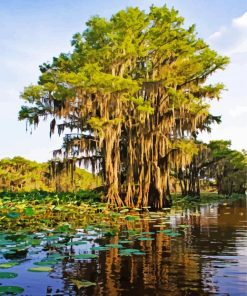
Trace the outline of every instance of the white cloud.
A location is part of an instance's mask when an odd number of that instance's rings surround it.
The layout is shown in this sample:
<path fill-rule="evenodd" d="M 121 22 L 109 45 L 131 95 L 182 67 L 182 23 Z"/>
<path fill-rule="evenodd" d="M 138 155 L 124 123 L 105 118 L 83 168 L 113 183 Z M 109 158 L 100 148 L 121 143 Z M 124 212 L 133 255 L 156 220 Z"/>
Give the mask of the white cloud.
<path fill-rule="evenodd" d="M 232 23 L 233 27 L 241 28 L 242 29 L 246 29 L 247 27 L 247 12 L 246 12 L 241 16 L 233 19 Z"/>
<path fill-rule="evenodd" d="M 212 134 L 203 134 L 202 137 L 205 141 L 216 139 L 226 139 L 231 140 L 234 149 L 242 149 L 247 147 L 247 138 L 244 136 L 247 132 L 247 98 L 245 89 L 247 73 L 247 12 L 245 12 L 238 17 L 233 18 L 228 24 L 224 24 L 209 37 L 208 42 L 211 48 L 215 49 L 219 54 L 230 56 L 231 62 L 224 72 L 218 73 L 212 77 L 212 82 L 222 81 L 228 91 L 222 94 L 222 100 L 219 102 L 211 102 L 211 113 L 217 115 L 222 115 L 222 123 L 212 127 Z"/>
<path fill-rule="evenodd" d="M 234 108 L 229 112 L 232 117 L 235 118 L 242 116 L 246 114 L 247 114 L 247 106 L 243 106 L 237 105 L 239 106 L 235 106 L 235 108 Z"/>
<path fill-rule="evenodd" d="M 223 35 L 227 28 L 224 26 L 220 28 L 219 31 L 214 32 L 214 33 L 209 36 L 209 40 L 216 40 L 218 39 Z"/>
<path fill-rule="evenodd" d="M 247 12 L 246 12 L 240 16 L 235 18 L 227 25 L 221 27 L 215 32 L 209 36 L 208 40 L 209 44 L 218 50 L 225 54 L 229 56 L 233 56 L 233 55 L 247 52 Z"/>

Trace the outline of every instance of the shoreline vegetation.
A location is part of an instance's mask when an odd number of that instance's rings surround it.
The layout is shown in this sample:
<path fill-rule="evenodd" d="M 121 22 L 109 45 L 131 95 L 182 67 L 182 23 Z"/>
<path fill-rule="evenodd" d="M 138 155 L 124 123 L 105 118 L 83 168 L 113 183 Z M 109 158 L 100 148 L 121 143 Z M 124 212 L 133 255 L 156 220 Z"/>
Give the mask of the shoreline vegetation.
<path fill-rule="evenodd" d="M 28 287 L 21 282 L 13 282 L 12 278 L 18 278 L 20 269 L 26 272 L 32 281 L 32 273 L 40 273 L 51 274 L 58 268 L 67 264 L 71 266 L 86 266 L 93 265 L 104 256 L 111 259 L 113 254 L 120 261 L 141 257 L 145 258 L 154 255 L 149 253 L 151 244 L 154 245 L 157 238 L 161 239 L 169 245 L 183 239 L 193 228 L 192 219 L 200 219 L 201 214 L 198 200 L 185 197 L 174 196 L 174 206 L 160 210 L 152 211 L 148 208 L 141 209 L 124 207 L 116 211 L 107 207 L 107 203 L 95 202 L 99 197 L 88 190 L 80 198 L 74 194 L 37 192 L 21 193 L 9 193 L 5 192 L 0 194 L 0 255 L 1 259 L 0 266 L 0 279 L 11 279 L 6 284 L 0 286 L 0 293 L 7 293 L 20 294 L 31 286 L 29 281 Z M 66 281 L 70 283 L 75 291 L 99 285 L 97 278 L 87 275 L 83 277 L 74 272 L 66 275 Z M 201 203 L 221 201 L 226 208 L 230 206 L 232 200 L 242 197 L 239 194 L 227 199 L 212 192 L 210 196 L 202 194 Z M 174 225 L 171 220 L 178 215 L 183 218 L 186 207 L 191 207 L 182 222 Z M 91 196 L 90 200 L 84 198 Z"/>
<path fill-rule="evenodd" d="M 77 228 L 86 229 L 93 226 L 97 228 L 108 228 L 108 236 L 115 235 L 115 227 L 117 224 L 121 225 L 125 222 L 139 220 L 141 215 L 157 212 L 163 212 L 164 215 L 183 211 L 189 208 L 199 208 L 200 205 L 228 202 L 245 197 L 245 195 L 237 194 L 230 196 L 220 195 L 216 193 L 202 193 L 200 197 L 182 196 L 178 194 L 173 194 L 173 205 L 169 207 L 158 210 L 150 207 L 135 208 L 131 208 L 124 206 L 120 208 L 116 207 L 110 207 L 104 200 L 104 194 L 92 190 L 82 190 L 75 193 L 67 192 L 56 193 L 42 191 L 20 192 L 0 192 L 0 231 L 7 232 L 29 231 L 31 232 L 42 231 L 52 229 L 64 229 L 73 231 Z"/>

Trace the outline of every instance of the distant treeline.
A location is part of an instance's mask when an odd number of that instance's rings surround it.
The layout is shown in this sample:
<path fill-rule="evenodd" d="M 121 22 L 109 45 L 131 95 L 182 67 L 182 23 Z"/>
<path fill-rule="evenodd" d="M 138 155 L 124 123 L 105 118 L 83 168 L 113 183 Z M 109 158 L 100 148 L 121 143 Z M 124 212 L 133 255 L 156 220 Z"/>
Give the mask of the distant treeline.
<path fill-rule="evenodd" d="M 80 168 L 76 168 L 73 174 L 73 179 L 64 166 L 58 162 L 56 163 L 57 171 L 56 175 L 52 170 L 52 163 L 50 162 L 40 163 L 28 160 L 18 156 L 13 158 L 5 158 L 0 160 L 0 191 L 27 192 L 34 190 L 41 190 L 53 192 L 54 191 L 77 191 L 81 189 L 92 189 L 101 185 L 101 181 L 99 177 L 92 174 Z"/>
<path fill-rule="evenodd" d="M 208 144 L 197 142 L 197 150 L 195 151 L 187 145 L 184 154 L 190 159 L 181 167 L 176 167 L 170 171 L 169 194 L 175 193 L 184 196 L 200 196 L 200 192 L 218 192 L 218 194 L 231 196 L 233 193 L 244 194 L 247 188 L 247 157 L 246 151 L 231 150 L 231 141 L 218 140 L 212 141 Z M 0 161 L 0 191 L 27 192 L 34 190 L 41 190 L 51 192 L 76 192 L 82 189 L 94 189 L 103 185 L 102 179 L 99 175 L 95 175 L 85 170 L 75 167 L 73 171 L 68 170 L 66 163 L 59 161 L 51 161 L 44 163 L 40 163 L 28 160 L 21 157 L 11 158 L 5 158 Z"/>

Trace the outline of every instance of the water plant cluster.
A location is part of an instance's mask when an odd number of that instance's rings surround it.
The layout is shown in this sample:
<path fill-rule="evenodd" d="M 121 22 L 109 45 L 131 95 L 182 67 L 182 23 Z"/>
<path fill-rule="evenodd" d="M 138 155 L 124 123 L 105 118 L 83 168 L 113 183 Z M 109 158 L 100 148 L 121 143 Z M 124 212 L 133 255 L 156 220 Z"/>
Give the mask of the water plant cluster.
<path fill-rule="evenodd" d="M 75 265 L 88 260 L 97 260 L 100 252 L 108 252 L 113 249 L 117 250 L 119 256 L 145 256 L 145 243 L 152 242 L 158 233 L 168 237 L 173 238 L 181 236 L 189 226 L 185 225 L 170 227 L 170 218 L 174 213 L 167 209 L 161 212 L 150 212 L 148 208 L 130 210 L 124 207 L 119 211 L 110 210 L 105 203 L 97 202 L 92 199 L 82 201 L 75 196 L 62 194 L 55 199 L 53 194 L 35 193 L 13 195 L 2 197 L 0 203 L 0 281 L 0 295 L 5 295 L 5 293 L 18 294 L 23 292 L 24 287 L 12 285 L 14 279 L 18 277 L 18 268 L 24 268 L 30 273 L 35 272 L 52 274 L 53 270 L 65 262 Z M 97 284 L 87 279 L 82 280 L 72 276 L 70 280 L 71 289 L 86 288 Z M 153 224 L 153 229 L 145 228 L 145 222 Z"/>

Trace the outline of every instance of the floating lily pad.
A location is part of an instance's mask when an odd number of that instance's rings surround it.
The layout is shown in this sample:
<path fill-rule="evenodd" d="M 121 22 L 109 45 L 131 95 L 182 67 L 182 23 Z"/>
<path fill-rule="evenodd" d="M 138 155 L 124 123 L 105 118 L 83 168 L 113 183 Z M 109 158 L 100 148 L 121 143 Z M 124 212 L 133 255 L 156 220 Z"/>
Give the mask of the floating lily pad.
<path fill-rule="evenodd" d="M 57 261 L 64 259 L 66 256 L 65 256 L 55 253 L 56 254 L 52 254 L 48 256 L 47 260 L 50 261 L 56 260 Z"/>
<path fill-rule="evenodd" d="M 71 281 L 77 288 L 78 289 L 84 288 L 92 286 L 94 286 L 97 284 L 95 283 L 90 281 L 84 280 L 76 280 L 72 279 Z"/>
<path fill-rule="evenodd" d="M 0 246 L 17 245 L 15 244 L 17 243 L 10 240 L 0 240 Z"/>
<path fill-rule="evenodd" d="M 32 267 L 28 269 L 28 271 L 35 272 L 51 272 L 52 270 L 52 268 L 47 266 L 41 266 L 39 267 Z"/>
<path fill-rule="evenodd" d="M 156 231 L 159 233 L 163 233 L 168 234 L 173 233 L 173 230 L 169 229 L 165 229 L 165 230 Z"/>
<path fill-rule="evenodd" d="M 137 239 L 140 241 L 150 241 L 154 240 L 154 238 L 146 237 L 141 237 Z"/>
<path fill-rule="evenodd" d="M 0 269 L 7 269 L 20 264 L 18 263 L 20 262 L 7 262 L 5 263 L 1 263 L 0 265 Z"/>
<path fill-rule="evenodd" d="M 119 241 L 120 244 L 124 244 L 131 243 L 134 241 L 128 240 L 123 240 Z"/>
<path fill-rule="evenodd" d="M 19 294 L 23 292 L 25 290 L 21 287 L 17 286 L 0 286 L 0 295 L 13 294 Z"/>
<path fill-rule="evenodd" d="M 31 207 L 26 207 L 24 210 L 25 215 L 31 217 L 36 214 L 35 213 L 35 212 L 33 208 Z"/>
<path fill-rule="evenodd" d="M 57 240 L 61 237 L 57 236 L 53 235 L 55 236 L 48 236 L 42 239 L 48 241 L 50 241 Z"/>
<path fill-rule="evenodd" d="M 87 241 L 74 241 L 67 243 L 68 246 L 79 245 L 87 244 Z"/>
<path fill-rule="evenodd" d="M 115 248 L 122 248 L 124 247 L 120 244 L 106 244 L 106 247 Z"/>
<path fill-rule="evenodd" d="M 151 235 L 156 233 L 154 232 L 142 232 L 141 235 L 149 235 L 150 234 Z"/>
<path fill-rule="evenodd" d="M 7 217 L 12 219 L 16 219 L 20 217 L 20 214 L 16 212 L 9 212 L 7 215 Z"/>
<path fill-rule="evenodd" d="M 122 251 L 118 254 L 121 256 L 132 256 L 132 253 L 129 253 L 127 252 Z"/>
<path fill-rule="evenodd" d="M 17 273 L 7 272 L 0 272 L 0 279 L 5 279 L 5 278 L 9 279 L 11 278 L 15 278 L 19 275 Z"/>
<path fill-rule="evenodd" d="M 122 250 L 120 251 L 122 252 L 129 253 L 132 254 L 130 253 L 140 252 L 140 250 L 138 249 L 124 249 Z"/>
<path fill-rule="evenodd" d="M 174 233 L 169 233 L 166 235 L 173 237 L 181 236 L 181 234 L 176 232 L 172 232 Z"/>
<path fill-rule="evenodd" d="M 74 258 L 79 260 L 88 259 L 93 259 L 99 257 L 97 255 L 93 254 L 82 254 L 74 256 Z"/>
<path fill-rule="evenodd" d="M 98 251 L 106 251 L 110 249 L 109 247 L 103 246 L 98 246 L 96 247 L 92 247 L 91 250 Z"/>
<path fill-rule="evenodd" d="M 121 256 L 125 256 L 140 255 L 144 255 L 145 253 L 137 249 L 124 249 L 122 250 L 121 250 L 119 255 Z"/>
<path fill-rule="evenodd" d="M 138 252 L 131 253 L 134 255 L 145 255 L 147 253 L 140 251 Z"/>

